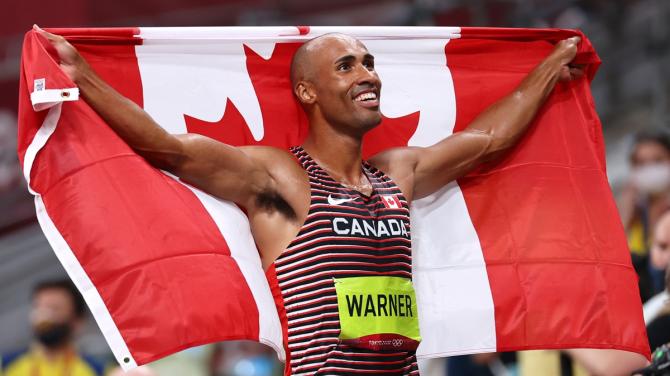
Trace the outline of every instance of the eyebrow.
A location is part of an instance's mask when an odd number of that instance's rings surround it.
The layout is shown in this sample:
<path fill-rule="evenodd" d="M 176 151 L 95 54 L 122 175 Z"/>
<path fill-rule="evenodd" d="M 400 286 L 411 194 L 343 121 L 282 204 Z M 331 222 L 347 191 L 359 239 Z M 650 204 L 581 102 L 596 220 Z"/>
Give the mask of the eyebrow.
<path fill-rule="evenodd" d="M 353 55 L 346 55 L 337 59 L 334 63 L 334 64 L 338 64 L 344 62 L 348 62 L 353 61 L 357 58 Z M 374 60 L 374 56 L 370 53 L 366 53 L 363 57 L 363 60 Z"/>

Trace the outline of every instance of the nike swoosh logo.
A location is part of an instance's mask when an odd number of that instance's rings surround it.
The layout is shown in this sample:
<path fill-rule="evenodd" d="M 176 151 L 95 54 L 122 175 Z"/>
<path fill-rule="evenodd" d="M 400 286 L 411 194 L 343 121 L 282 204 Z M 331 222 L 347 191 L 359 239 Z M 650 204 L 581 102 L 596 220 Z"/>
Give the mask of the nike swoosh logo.
<path fill-rule="evenodd" d="M 330 194 L 327 198 L 329 204 L 335 206 L 339 205 L 343 203 L 348 202 L 355 200 L 355 198 L 333 198 Z"/>

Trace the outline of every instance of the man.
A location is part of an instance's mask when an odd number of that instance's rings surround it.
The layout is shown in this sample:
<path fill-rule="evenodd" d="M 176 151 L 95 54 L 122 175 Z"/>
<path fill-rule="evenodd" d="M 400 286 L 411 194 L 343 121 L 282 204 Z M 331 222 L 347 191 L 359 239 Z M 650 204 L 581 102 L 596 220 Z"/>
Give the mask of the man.
<path fill-rule="evenodd" d="M 666 133 L 660 132 L 643 132 L 636 135 L 634 144 L 630 156 L 631 173 L 629 181 L 624 188 L 619 198 L 619 209 L 622 221 L 627 232 L 634 267 L 640 278 L 640 292 L 644 303 L 663 289 L 663 273 L 665 268 L 661 266 L 655 266 L 651 254 L 651 247 L 653 232 L 662 215 L 670 208 L 670 139 Z"/>
<path fill-rule="evenodd" d="M 663 310 L 667 308 L 668 294 L 667 286 L 668 284 L 668 273 L 670 262 L 670 211 L 666 211 L 658 220 L 653 232 L 651 251 L 651 265 L 655 268 L 666 271 L 666 289 L 655 295 L 643 304 L 643 310 L 645 323 L 649 325 Z"/>
<path fill-rule="evenodd" d="M 663 345 L 670 343 L 670 305 L 667 300 L 667 293 L 670 287 L 670 268 L 668 268 L 665 273 L 666 295 L 665 293 L 666 298 L 663 302 L 663 306 L 658 311 L 656 315 L 647 325 L 647 332 L 651 349 L 652 351 L 657 349 Z"/>
<path fill-rule="evenodd" d="M 660 216 L 656 224 L 653 234 L 650 262 L 653 267 L 659 270 L 666 270 L 670 262 L 670 209 Z"/>
<path fill-rule="evenodd" d="M 86 311 L 86 304 L 73 283 L 68 280 L 59 280 L 42 282 L 35 287 L 33 293 L 30 319 L 35 339 L 30 349 L 3 356 L 2 361 L 1 374 L 7 376 L 58 376 L 62 375 L 79 376 L 97 376 L 102 375 L 103 370 L 101 366 L 91 359 L 77 354 L 74 343 L 74 336 L 83 324 Z"/>
<path fill-rule="evenodd" d="M 310 133 L 303 145 L 287 151 L 269 147 L 232 147 L 196 134 L 170 135 L 157 125 L 148 114 L 104 83 L 70 44 L 60 37 L 40 31 L 57 49 L 63 71 L 77 84 L 83 97 L 129 146 L 155 166 L 170 172 L 197 187 L 224 200 L 232 201 L 245 209 L 284 324 L 287 354 L 286 374 L 350 374 L 356 372 L 403 374 L 418 374 L 414 352 L 419 340 L 416 307 L 411 281 L 409 202 L 429 195 L 484 161 L 494 159 L 515 145 L 558 80 L 570 80 L 582 74 L 580 70 L 569 66 L 577 51 L 577 36 L 560 42 L 553 52 L 527 76 L 515 91 L 483 112 L 465 131 L 453 135 L 428 148 L 399 148 L 383 152 L 363 163 L 360 146 L 365 133 L 380 123 L 381 82 L 374 68 L 374 58 L 360 41 L 346 35 L 330 34 L 309 41 L 296 51 L 290 70 L 294 94 L 309 118 Z"/>

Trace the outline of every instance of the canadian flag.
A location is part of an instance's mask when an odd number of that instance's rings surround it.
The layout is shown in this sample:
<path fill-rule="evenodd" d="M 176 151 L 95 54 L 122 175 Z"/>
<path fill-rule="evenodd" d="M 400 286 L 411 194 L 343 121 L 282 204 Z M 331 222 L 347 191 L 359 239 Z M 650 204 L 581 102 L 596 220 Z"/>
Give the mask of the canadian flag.
<path fill-rule="evenodd" d="M 383 204 L 387 208 L 400 208 L 401 204 L 398 198 L 394 195 L 381 195 Z"/>
<path fill-rule="evenodd" d="M 586 78 L 558 85 L 519 145 L 506 158 L 484 166 L 433 195 L 412 203 L 413 280 L 417 294 L 422 342 L 418 350 L 419 357 L 544 348 L 616 348 L 649 355 L 636 277 L 605 174 L 604 141 L 588 86 L 600 62 L 587 39 L 583 40 L 575 62 L 586 65 Z M 284 357 L 282 323 L 272 297 L 270 275 L 266 277 L 244 213 L 233 204 L 219 200 L 148 165 L 123 142 L 79 96 L 78 89 L 59 68 L 57 56 L 46 40 L 31 31 L 25 37 L 22 54 L 18 153 L 29 188 L 34 195 L 39 223 L 60 261 L 82 293 L 119 363 L 127 370 L 188 347 L 221 340 L 250 339 L 270 345 Z M 73 43 L 103 79 L 146 111 L 170 133 L 198 132 L 231 145 L 270 145 L 283 148 L 301 143 L 309 130 L 305 115 L 293 98 L 288 75 L 291 56 L 303 41 L 327 32 L 345 32 L 362 40 L 376 58 L 376 68 L 383 83 L 382 124 L 365 137 L 364 157 L 397 146 L 426 146 L 463 129 L 484 108 L 511 91 L 553 48 L 552 43 L 577 33 L 563 30 L 459 28 L 325 27 L 270 27 L 266 28 L 175 28 L 51 29 Z M 386 206 L 398 205 L 396 197 L 385 197 Z"/>

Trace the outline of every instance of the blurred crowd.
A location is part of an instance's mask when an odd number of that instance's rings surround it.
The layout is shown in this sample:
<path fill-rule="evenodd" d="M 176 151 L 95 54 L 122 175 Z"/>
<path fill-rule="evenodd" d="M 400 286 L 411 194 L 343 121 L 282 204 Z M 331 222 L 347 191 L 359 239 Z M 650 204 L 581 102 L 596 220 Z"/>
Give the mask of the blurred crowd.
<path fill-rule="evenodd" d="M 32 338 L 28 346 L 3 353 L 0 362 L 0 375 L 11 376 L 99 376 L 103 375 L 118 376 L 126 374 L 133 376 L 211 376 L 215 375 L 264 376 L 282 374 L 282 369 L 271 349 L 256 343 L 244 341 L 222 343 L 191 348 L 174 355 L 125 373 L 115 365 L 110 356 L 92 356 L 76 343 L 88 317 L 86 305 L 83 298 L 70 280 L 66 279 L 41 281 L 33 289 L 31 297 L 31 307 L 27 320 L 30 324 Z"/>
<path fill-rule="evenodd" d="M 79 25 L 70 14 L 61 24 L 52 18 L 45 26 L 122 26 L 126 25 L 165 26 L 195 25 L 354 24 L 544 27 L 579 28 L 589 37 L 604 62 L 591 88 L 602 120 L 607 145 L 608 173 L 628 238 L 632 261 L 639 278 L 640 294 L 652 350 L 670 341 L 670 308 L 668 301 L 670 250 L 670 93 L 670 2 L 666 0 L 462 0 L 394 0 L 374 1 L 346 0 L 342 2 L 310 1 L 253 0 L 246 8 L 242 1 L 232 1 L 230 6 L 207 0 L 169 2 L 174 6 L 154 4 L 161 12 L 131 10 L 133 2 L 123 0 L 117 9 L 108 4 L 88 19 L 80 14 Z M 26 240 L 7 240 L 19 229 L 34 225 L 34 207 L 25 187 L 16 156 L 16 87 L 21 34 L 35 21 L 25 9 L 18 13 L 26 22 L 19 31 L 5 31 L 0 42 L 0 86 L 6 94 L 0 94 L 0 257 L 0 287 L 0 310 L 0 375 L 68 375 L 72 376 L 121 375 L 110 353 L 93 344 L 104 343 L 79 294 L 60 269 L 39 274 L 30 269 L 38 257 L 56 265 L 55 256 L 31 256 L 23 251 Z M 527 352 L 455 357 L 423 364 L 425 375 L 557 375 L 616 374 L 626 356 L 610 359 L 596 352 L 562 351 L 535 351 Z M 241 341 L 213 344 L 190 349 L 132 371 L 131 376 L 252 376 L 281 375 L 283 370 L 273 350 L 259 344 Z M 89 0 L 67 0 L 75 6 L 94 7 Z M 24 266 L 4 262 L 10 258 L 21 256 Z M 30 291 L 13 285 L 30 285 Z M 29 279 L 19 273 L 34 273 Z M 35 284 L 39 276 L 47 278 Z"/>

